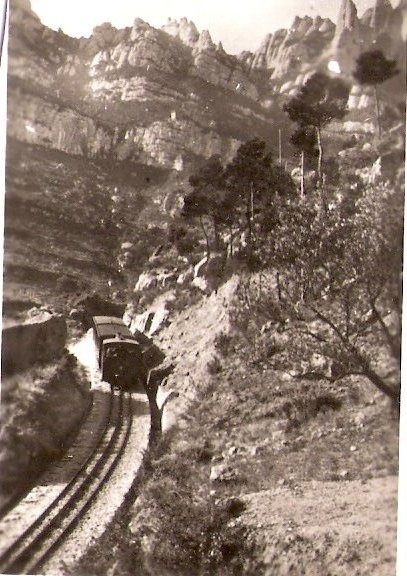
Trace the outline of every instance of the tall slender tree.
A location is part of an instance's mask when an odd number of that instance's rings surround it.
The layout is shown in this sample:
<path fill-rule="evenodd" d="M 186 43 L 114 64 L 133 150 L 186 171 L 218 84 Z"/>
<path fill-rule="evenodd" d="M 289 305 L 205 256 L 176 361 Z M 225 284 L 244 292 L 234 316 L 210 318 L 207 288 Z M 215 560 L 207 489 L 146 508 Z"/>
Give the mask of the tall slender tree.
<path fill-rule="evenodd" d="M 321 135 L 322 129 L 328 125 L 333 119 L 342 119 L 347 113 L 347 105 L 350 89 L 348 84 L 339 78 L 332 77 L 325 73 L 321 72 L 317 72 L 311 76 L 297 94 L 289 100 L 284 109 L 292 120 L 298 124 L 301 128 L 313 127 L 316 134 L 318 149 L 318 177 L 321 183 L 322 179 L 323 149 Z"/>
<path fill-rule="evenodd" d="M 370 50 L 362 53 L 356 61 L 356 67 L 353 73 L 354 78 L 362 85 L 369 85 L 374 87 L 377 123 L 379 140 L 381 137 L 381 125 L 380 110 L 378 90 L 378 85 L 383 83 L 399 73 L 397 66 L 396 60 L 387 59 L 381 50 Z"/>
<path fill-rule="evenodd" d="M 291 143 L 300 151 L 301 163 L 301 196 L 303 197 L 305 193 L 305 170 L 306 160 L 315 159 L 318 154 L 316 147 L 317 143 L 315 131 L 307 127 L 299 126 L 291 136 L 290 139 Z"/>
<path fill-rule="evenodd" d="M 288 194 L 294 191 L 294 186 L 292 180 L 282 167 L 274 163 L 271 153 L 267 151 L 265 142 L 255 138 L 241 145 L 232 161 L 226 167 L 225 174 L 227 187 L 233 199 L 236 210 L 241 220 L 240 224 L 241 230 L 246 233 L 248 253 L 249 256 L 253 254 L 256 225 L 264 230 L 269 227 L 274 218 L 275 202 L 276 196 Z"/>

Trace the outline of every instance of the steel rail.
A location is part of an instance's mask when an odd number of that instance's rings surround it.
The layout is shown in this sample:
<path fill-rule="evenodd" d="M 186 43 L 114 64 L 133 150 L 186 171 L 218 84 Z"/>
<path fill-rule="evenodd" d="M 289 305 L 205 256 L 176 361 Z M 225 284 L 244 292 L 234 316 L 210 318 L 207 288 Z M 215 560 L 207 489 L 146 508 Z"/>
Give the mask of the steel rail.
<path fill-rule="evenodd" d="M 62 500 L 68 500 L 74 496 L 88 477 L 87 469 L 93 465 L 93 469 L 97 466 L 105 451 L 100 456 L 100 451 L 108 436 L 112 423 L 114 408 L 114 394 L 112 390 L 109 399 L 109 406 L 104 425 L 101 430 L 99 437 L 93 449 L 80 468 L 58 496 L 54 499 L 40 515 L 0 556 L 0 573 L 4 571 L 13 562 L 13 558 L 18 557 L 19 553 L 26 545 L 27 540 L 34 537 L 34 532 L 41 529 L 41 525 L 49 521 L 55 511 L 62 505 Z M 84 478 L 82 482 L 80 478 Z"/>
<path fill-rule="evenodd" d="M 64 542 L 70 534 L 74 531 L 97 497 L 101 489 L 107 484 L 118 465 L 122 457 L 130 437 L 133 421 L 133 412 L 131 394 L 127 393 L 126 402 L 127 414 L 125 418 L 127 422 L 125 427 L 122 419 L 120 425 L 120 430 L 118 434 L 118 440 L 120 440 L 120 445 L 113 459 L 102 477 L 96 482 L 92 491 L 84 499 L 83 503 L 80 504 L 80 509 L 74 511 L 73 517 L 69 519 L 67 525 L 61 528 L 60 534 L 55 534 L 53 539 L 49 538 L 51 541 L 40 555 L 23 569 L 25 574 L 33 574 L 40 573 L 42 567 L 46 562 Z"/>

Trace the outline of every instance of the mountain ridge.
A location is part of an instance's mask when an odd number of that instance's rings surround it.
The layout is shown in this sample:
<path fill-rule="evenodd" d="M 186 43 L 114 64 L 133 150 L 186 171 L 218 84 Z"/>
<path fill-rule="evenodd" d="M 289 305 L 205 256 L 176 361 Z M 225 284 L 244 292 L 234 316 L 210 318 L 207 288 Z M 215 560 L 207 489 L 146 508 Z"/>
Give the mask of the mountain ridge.
<path fill-rule="evenodd" d="M 27 0 L 14 0 L 10 17 L 9 70 L 9 137 L 85 156 L 111 156 L 119 160 L 143 162 L 177 170 L 217 153 L 229 161 L 239 145 L 249 136 L 258 136 L 275 145 L 272 126 L 289 127 L 281 111 L 282 100 L 293 94 L 316 69 L 325 68 L 332 58 L 337 61 L 345 77 L 349 80 L 355 59 L 362 50 L 372 45 L 385 48 L 388 56 L 397 56 L 403 44 L 400 14 L 403 10 L 402 3 L 394 9 L 387 0 L 379 0 L 359 19 L 353 0 L 343 0 L 336 25 L 326 18 L 296 17 L 290 29 L 268 34 L 256 53 L 245 52 L 236 57 L 226 53 L 221 43 L 215 44 L 207 30 L 199 32 L 194 23 L 185 18 L 170 20 L 160 28 L 155 28 L 137 17 L 130 27 L 118 29 L 108 23 L 96 26 L 89 38 L 73 38 L 43 26 Z M 349 108 L 360 109 L 372 105 L 372 97 L 355 88 Z"/>

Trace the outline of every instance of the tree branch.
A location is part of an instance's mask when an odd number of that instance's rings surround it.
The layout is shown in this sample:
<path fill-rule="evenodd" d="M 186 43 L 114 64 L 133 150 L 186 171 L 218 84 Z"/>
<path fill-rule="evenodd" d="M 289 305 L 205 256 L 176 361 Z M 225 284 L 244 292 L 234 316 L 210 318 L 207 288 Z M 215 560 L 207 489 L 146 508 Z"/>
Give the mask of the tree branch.
<path fill-rule="evenodd" d="M 318 310 L 313 307 L 310 307 L 318 317 L 329 326 L 330 326 L 335 333 L 344 345 L 349 351 L 353 360 L 361 367 L 362 374 L 370 380 L 379 390 L 392 399 L 393 403 L 395 404 L 399 401 L 400 389 L 399 387 L 394 387 L 386 383 L 380 375 L 373 369 L 368 360 L 351 342 L 344 337 L 336 325 L 331 320 Z"/>
<path fill-rule="evenodd" d="M 383 318 L 376 306 L 375 302 L 372 298 L 371 303 L 372 310 L 375 311 L 376 319 L 379 323 L 384 333 L 390 348 L 392 354 L 395 359 L 400 363 L 401 357 L 401 351 L 399 346 L 398 346 L 385 323 Z"/>

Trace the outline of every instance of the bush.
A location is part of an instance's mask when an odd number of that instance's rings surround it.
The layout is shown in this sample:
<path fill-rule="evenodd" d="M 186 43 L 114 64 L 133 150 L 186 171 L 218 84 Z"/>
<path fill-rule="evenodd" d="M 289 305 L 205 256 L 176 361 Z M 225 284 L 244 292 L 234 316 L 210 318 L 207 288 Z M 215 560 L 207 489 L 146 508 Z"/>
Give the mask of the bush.
<path fill-rule="evenodd" d="M 222 372 L 223 369 L 221 361 L 220 361 L 218 356 L 215 356 L 207 365 L 207 370 L 210 375 L 213 376 L 217 375 Z"/>
<path fill-rule="evenodd" d="M 248 531 L 230 522 L 241 514 L 245 507 L 244 502 L 236 497 L 216 501 L 209 493 L 209 468 L 212 454 L 210 443 L 204 438 L 192 439 L 186 444 L 185 439 L 178 445 L 180 431 L 172 432 L 170 443 L 165 439 L 156 449 L 149 462 L 150 477 L 143 490 L 143 495 L 136 504 L 137 517 L 134 524 L 138 526 L 135 540 L 139 543 L 133 561 L 139 571 L 140 567 L 148 565 L 150 572 L 190 576 L 194 574 L 205 576 L 245 575 L 245 564 L 248 560 Z"/>
<path fill-rule="evenodd" d="M 222 332 L 216 336 L 214 344 L 216 349 L 222 357 L 226 358 L 228 356 L 234 351 L 235 338 L 230 334 L 224 333 L 226 332 Z"/>

